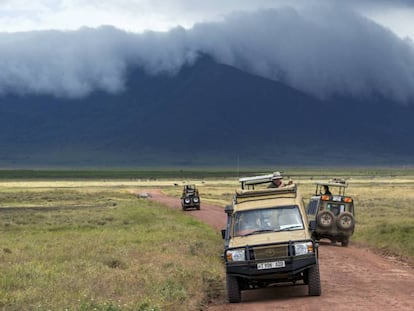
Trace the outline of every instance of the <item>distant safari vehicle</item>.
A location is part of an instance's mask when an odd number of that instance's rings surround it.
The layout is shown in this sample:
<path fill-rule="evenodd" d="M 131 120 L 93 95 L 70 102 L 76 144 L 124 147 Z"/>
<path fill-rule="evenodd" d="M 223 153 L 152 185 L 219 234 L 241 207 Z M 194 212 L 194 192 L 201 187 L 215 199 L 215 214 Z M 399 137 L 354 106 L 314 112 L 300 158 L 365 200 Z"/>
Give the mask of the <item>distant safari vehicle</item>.
<path fill-rule="evenodd" d="M 227 294 L 229 302 L 236 303 L 241 301 L 241 291 L 271 286 L 279 283 L 287 283 L 295 285 L 308 285 L 308 295 L 319 296 L 321 292 L 317 244 L 312 238 L 306 213 L 302 198 L 294 184 L 277 188 L 255 189 L 255 186 L 266 183 L 270 184 L 275 177 L 274 174 L 250 177 L 240 179 L 241 189 L 236 190 L 232 204 L 224 208 L 227 215 L 227 227 L 221 231 L 224 241 L 224 257 L 226 269 Z"/>
<path fill-rule="evenodd" d="M 308 219 L 317 221 L 313 234 L 315 239 L 318 240 L 324 238 L 330 239 L 332 243 L 341 242 L 341 245 L 345 247 L 349 245 L 349 240 L 354 231 L 355 226 L 354 201 L 352 197 L 345 195 L 345 190 L 348 185 L 345 180 L 339 179 L 333 179 L 326 183 L 320 182 L 316 183 L 316 188 L 315 193 L 311 198 L 307 207 Z M 330 192 L 332 188 L 333 193 Z"/>
<path fill-rule="evenodd" d="M 199 192 L 195 184 L 190 184 L 184 186 L 181 198 L 181 205 L 183 210 L 186 210 L 191 208 L 195 209 L 200 210 L 200 199 Z"/>

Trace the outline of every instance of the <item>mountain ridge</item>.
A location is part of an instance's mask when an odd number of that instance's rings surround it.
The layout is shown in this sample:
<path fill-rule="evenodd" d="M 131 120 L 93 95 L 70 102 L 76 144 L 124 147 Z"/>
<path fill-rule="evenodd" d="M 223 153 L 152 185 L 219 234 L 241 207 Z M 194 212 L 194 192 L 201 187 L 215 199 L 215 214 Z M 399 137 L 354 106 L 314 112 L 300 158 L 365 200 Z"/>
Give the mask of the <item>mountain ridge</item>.
<path fill-rule="evenodd" d="M 246 165 L 340 165 L 380 164 L 387 165 L 412 163 L 414 148 L 412 142 L 414 109 L 411 105 L 403 106 L 384 99 L 357 100 L 347 97 L 321 100 L 280 83 L 246 73 L 227 65 L 219 64 L 204 55 L 192 66 L 185 66 L 175 75 L 166 74 L 155 76 L 148 75 L 138 68 L 131 68 L 128 73 L 125 91 L 118 94 L 96 92 L 84 98 L 68 99 L 42 95 L 30 96 L 4 96 L 0 98 L 0 141 L 2 148 L 0 155 L 0 167 L 55 166 L 188 166 L 194 165 L 219 166 L 234 165 L 236 159 Z"/>

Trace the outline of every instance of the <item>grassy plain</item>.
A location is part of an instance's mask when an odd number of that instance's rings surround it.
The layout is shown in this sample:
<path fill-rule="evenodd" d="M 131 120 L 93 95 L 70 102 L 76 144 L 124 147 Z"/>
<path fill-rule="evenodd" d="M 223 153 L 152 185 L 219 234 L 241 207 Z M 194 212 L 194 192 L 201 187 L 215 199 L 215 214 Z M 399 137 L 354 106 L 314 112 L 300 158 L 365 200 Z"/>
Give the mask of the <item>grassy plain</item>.
<path fill-rule="evenodd" d="M 193 172 L 176 177 L 160 172 L 156 174 L 119 176 L 111 172 L 89 179 L 86 174 L 58 179 L 56 173 L 22 179 L 14 177 L 0 180 L 0 310 L 100 310 L 104 311 L 125 310 L 200 310 L 211 300 L 223 299 L 224 272 L 221 260 L 222 242 L 220 235 L 209 227 L 177 209 L 170 209 L 154 202 L 138 198 L 130 193 L 131 189 L 161 188 L 165 192 L 179 197 L 183 184 L 194 183 L 199 186 L 203 202 L 224 206 L 231 202 L 234 190 L 238 187 L 237 176 L 223 177 L 219 174 L 210 174 Z M 350 185 L 346 192 L 355 198 L 357 217 L 356 231 L 350 242 L 365 245 L 413 263 L 414 249 L 414 171 L 405 169 L 355 170 L 291 170 L 287 170 L 298 185 L 306 200 L 313 194 L 315 180 L 324 181 L 334 176 L 347 178 Z M 264 173 L 260 171 L 240 172 L 240 177 Z"/>
<path fill-rule="evenodd" d="M 139 187 L 135 181 L 6 181 L 0 182 L 0 310 L 9 310 L 198 310 L 222 290 L 222 266 L 220 257 L 222 242 L 217 232 L 178 210 L 170 209 L 130 194 L 127 190 Z"/>

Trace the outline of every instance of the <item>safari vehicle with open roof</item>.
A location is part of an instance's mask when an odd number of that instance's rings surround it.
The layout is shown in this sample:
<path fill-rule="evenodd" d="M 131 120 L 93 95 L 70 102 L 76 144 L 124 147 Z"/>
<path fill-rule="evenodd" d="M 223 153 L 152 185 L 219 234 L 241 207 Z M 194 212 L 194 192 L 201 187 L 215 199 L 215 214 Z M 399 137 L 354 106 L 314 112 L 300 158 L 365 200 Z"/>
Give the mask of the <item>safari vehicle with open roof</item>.
<path fill-rule="evenodd" d="M 345 190 L 348 185 L 345 180 L 335 178 L 328 182 L 317 182 L 315 193 L 310 199 L 307 209 L 308 219 L 316 221 L 316 226 L 313 234 L 315 239 L 318 240 L 324 238 L 330 239 L 332 243 L 341 242 L 341 245 L 345 247 L 349 245 L 349 240 L 353 233 L 355 226 L 354 201 L 352 197 L 345 195 Z M 334 190 L 332 194 L 330 189 L 336 189 Z"/>
<path fill-rule="evenodd" d="M 192 208 L 199 210 L 200 210 L 200 198 L 198 188 L 193 184 L 189 184 L 184 186 L 182 193 L 181 200 L 182 209 L 185 210 Z"/>
<path fill-rule="evenodd" d="M 228 300 L 233 303 L 241 301 L 241 291 L 274 285 L 278 283 L 303 284 L 308 285 L 308 295 L 319 296 L 321 292 L 317 244 L 311 237 L 311 233 L 302 198 L 295 184 L 279 188 L 254 189 L 261 184 L 269 184 L 272 180 L 273 174 L 239 179 L 242 188 L 235 191 L 232 204 L 226 206 L 227 220 L 226 229 L 221 230 L 224 241 L 224 258 L 226 269 L 226 277 Z"/>

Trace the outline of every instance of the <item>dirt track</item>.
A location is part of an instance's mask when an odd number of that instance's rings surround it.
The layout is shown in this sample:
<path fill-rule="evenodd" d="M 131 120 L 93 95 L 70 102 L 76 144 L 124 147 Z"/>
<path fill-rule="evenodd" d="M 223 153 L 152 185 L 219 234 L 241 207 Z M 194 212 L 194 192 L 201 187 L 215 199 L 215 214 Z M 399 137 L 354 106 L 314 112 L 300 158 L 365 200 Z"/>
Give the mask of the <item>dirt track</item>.
<path fill-rule="evenodd" d="M 394 259 L 380 256 L 367 249 L 360 248 L 352 244 L 352 239 L 349 247 L 336 246 L 321 242 L 320 249 L 320 264 L 322 295 L 318 297 L 307 297 L 307 286 L 298 286 L 276 287 L 242 292 L 242 304 L 226 304 L 210 306 L 208 311 L 250 311 L 295 310 L 334 310 L 338 311 L 347 310 L 357 311 L 362 310 L 414 310 L 414 270 L 407 265 Z M 191 215 L 207 223 L 218 230 L 225 227 L 224 208 L 202 203 L 200 211 L 186 211 Z M 179 198 L 165 196 L 158 190 L 151 190 L 152 199 L 174 208 L 181 208 Z"/>

